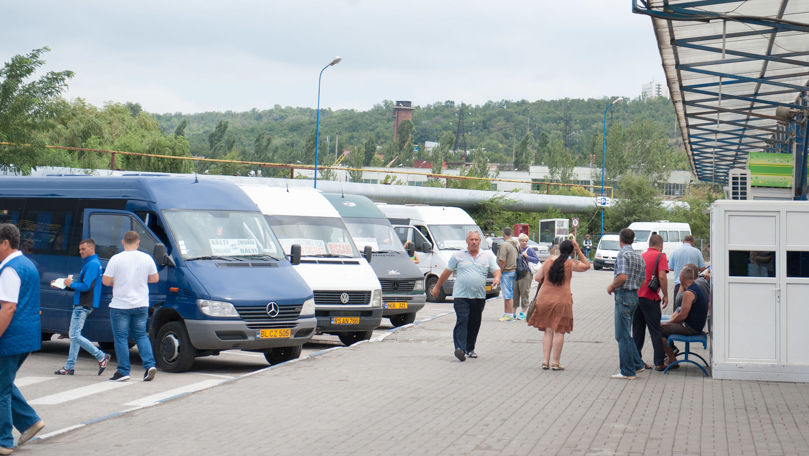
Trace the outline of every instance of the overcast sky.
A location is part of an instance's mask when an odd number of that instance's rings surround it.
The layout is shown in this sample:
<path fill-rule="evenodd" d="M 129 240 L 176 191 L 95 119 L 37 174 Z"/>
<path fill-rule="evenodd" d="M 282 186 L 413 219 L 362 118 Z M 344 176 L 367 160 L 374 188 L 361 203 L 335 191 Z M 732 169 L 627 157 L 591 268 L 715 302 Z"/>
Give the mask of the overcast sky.
<path fill-rule="evenodd" d="M 447 100 L 477 104 L 492 100 L 525 100 L 619 96 L 637 97 L 644 82 L 664 80 L 650 18 L 632 14 L 629 0 L 552 1 L 548 0 L 493 1 L 463 0 L 334 0 L 196 1 L 178 0 L 126 2 L 108 1 L 34 1 L 5 1 L 0 16 L 0 56 L 3 61 L 45 45 L 52 49 L 45 54 L 46 70 L 73 70 L 75 74 L 65 95 L 71 99 L 80 97 L 99 107 L 107 101 L 140 103 L 146 111 L 157 113 L 266 109 L 275 105 L 315 107 L 317 100 L 317 73 L 337 55 L 344 61 L 322 73 L 321 107 L 367 109 L 384 100 L 410 100 L 417 106 Z"/>

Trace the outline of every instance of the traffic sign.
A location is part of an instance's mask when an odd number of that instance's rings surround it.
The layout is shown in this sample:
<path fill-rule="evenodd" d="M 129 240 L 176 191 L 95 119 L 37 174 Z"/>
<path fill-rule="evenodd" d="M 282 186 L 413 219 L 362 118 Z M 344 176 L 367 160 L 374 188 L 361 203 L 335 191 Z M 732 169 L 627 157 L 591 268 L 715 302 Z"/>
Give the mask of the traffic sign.
<path fill-rule="evenodd" d="M 596 198 L 596 205 L 599 206 L 603 207 L 607 207 L 611 206 L 611 199 L 608 197 L 604 196 L 600 196 Z"/>
<path fill-rule="evenodd" d="M 572 218 L 572 224 L 574 228 L 578 227 L 579 225 L 579 219 L 577 218 Z"/>

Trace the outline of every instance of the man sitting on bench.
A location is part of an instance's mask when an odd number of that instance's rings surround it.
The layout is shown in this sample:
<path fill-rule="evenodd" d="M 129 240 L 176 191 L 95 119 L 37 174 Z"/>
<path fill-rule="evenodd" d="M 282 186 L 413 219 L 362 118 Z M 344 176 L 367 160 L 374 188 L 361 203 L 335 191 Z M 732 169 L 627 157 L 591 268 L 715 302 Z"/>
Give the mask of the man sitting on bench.
<path fill-rule="evenodd" d="M 680 289 L 684 290 L 681 307 L 671 315 L 669 321 L 661 324 L 661 332 L 665 351 L 668 359 L 667 365 L 676 362 L 676 355 L 667 342 L 668 335 L 677 334 L 689 336 L 701 334 L 707 319 L 708 306 L 707 297 L 695 282 L 696 276 L 692 268 L 683 268 L 680 273 Z M 671 368 L 679 367 L 675 365 Z"/>

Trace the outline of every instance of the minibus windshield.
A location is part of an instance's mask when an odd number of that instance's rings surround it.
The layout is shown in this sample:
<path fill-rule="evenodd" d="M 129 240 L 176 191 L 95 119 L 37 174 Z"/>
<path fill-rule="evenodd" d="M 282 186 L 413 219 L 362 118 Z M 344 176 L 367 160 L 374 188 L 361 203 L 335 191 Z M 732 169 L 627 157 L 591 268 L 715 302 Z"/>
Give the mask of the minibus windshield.
<path fill-rule="evenodd" d="M 301 245 L 301 255 L 305 257 L 359 257 L 359 254 L 349 234 L 340 218 L 327 217 L 291 216 L 267 216 L 270 226 L 278 237 L 285 253 L 289 255 L 292 245 L 297 244 Z"/>
<path fill-rule="evenodd" d="M 365 246 L 370 246 L 373 251 L 399 251 L 403 252 L 404 248 L 398 236 L 388 222 L 384 219 L 366 218 L 349 218 L 344 221 L 358 249 L 363 250 Z"/>
<path fill-rule="evenodd" d="M 620 250 L 619 241 L 613 240 L 601 240 L 598 245 L 598 249 L 605 250 L 616 250 L 614 251 Z"/>
<path fill-rule="evenodd" d="M 651 234 L 651 230 L 635 230 L 634 233 L 635 233 L 635 237 L 634 242 L 648 242 L 648 240 Z"/>
<path fill-rule="evenodd" d="M 487 250 L 490 248 L 481 231 L 476 225 L 430 225 L 430 230 L 435 239 L 439 249 L 446 250 L 461 250 L 467 248 L 466 237 L 469 232 L 473 230 L 479 233 L 481 238 L 480 249 Z"/>
<path fill-rule="evenodd" d="M 186 260 L 217 258 L 269 257 L 279 261 L 283 256 L 279 243 L 262 215 L 257 212 L 198 210 L 168 210 L 163 213 L 181 256 Z"/>

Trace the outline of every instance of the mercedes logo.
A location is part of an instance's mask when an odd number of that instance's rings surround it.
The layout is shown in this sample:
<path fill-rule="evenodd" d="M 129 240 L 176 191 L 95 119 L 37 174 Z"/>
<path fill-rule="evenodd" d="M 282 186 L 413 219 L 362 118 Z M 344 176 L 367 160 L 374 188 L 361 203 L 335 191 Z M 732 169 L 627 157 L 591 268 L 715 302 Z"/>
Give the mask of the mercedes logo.
<path fill-rule="evenodd" d="M 350 299 L 350 297 L 348 293 L 344 292 L 340 294 L 340 302 L 343 304 L 348 304 Z"/>
<path fill-rule="evenodd" d="M 277 317 L 280 313 L 280 309 L 277 303 L 275 302 L 269 302 L 266 307 L 266 311 L 267 315 L 271 318 L 273 318 Z"/>

